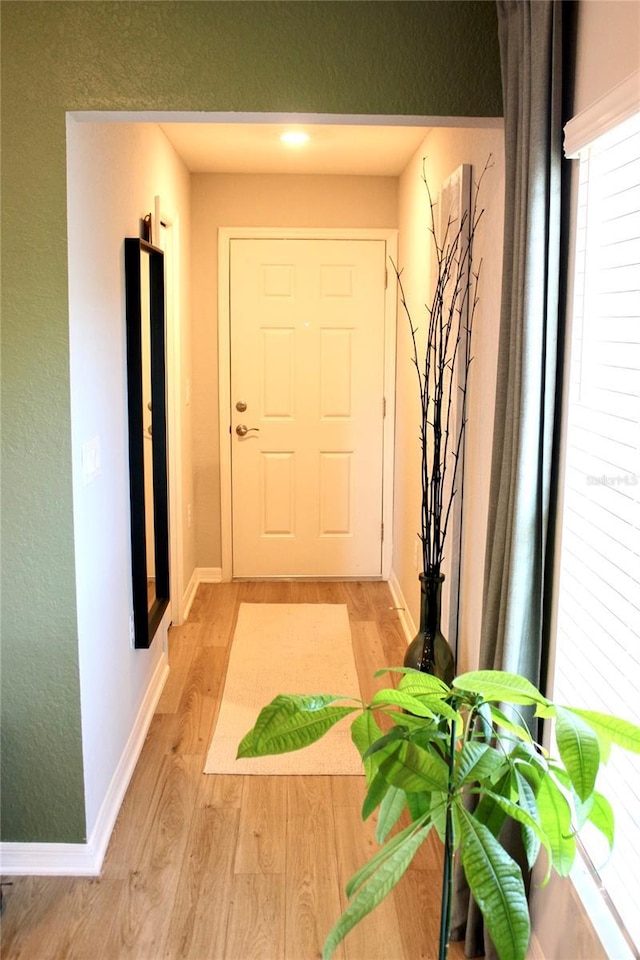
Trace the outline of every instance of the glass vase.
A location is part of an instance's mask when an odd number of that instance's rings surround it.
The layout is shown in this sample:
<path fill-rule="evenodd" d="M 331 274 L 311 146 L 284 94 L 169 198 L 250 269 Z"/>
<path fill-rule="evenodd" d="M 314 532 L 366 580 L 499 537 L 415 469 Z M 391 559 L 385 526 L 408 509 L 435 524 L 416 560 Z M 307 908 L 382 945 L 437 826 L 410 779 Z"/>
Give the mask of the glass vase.
<path fill-rule="evenodd" d="M 444 575 L 428 575 L 423 573 L 419 575 L 421 590 L 420 621 L 419 630 L 407 649 L 404 660 L 404 666 L 413 668 L 434 675 L 449 685 L 455 676 L 453 653 L 441 630 L 441 594 Z"/>

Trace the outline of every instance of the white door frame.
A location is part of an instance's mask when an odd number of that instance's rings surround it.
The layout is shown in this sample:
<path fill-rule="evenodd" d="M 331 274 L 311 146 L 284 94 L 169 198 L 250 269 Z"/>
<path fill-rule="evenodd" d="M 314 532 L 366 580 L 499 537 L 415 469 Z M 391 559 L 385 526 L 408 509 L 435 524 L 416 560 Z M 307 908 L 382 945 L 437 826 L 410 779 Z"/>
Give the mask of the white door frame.
<path fill-rule="evenodd" d="M 397 262 L 398 230 L 382 228 L 241 228 L 225 227 L 218 230 L 218 355 L 221 522 L 221 560 L 223 581 L 230 581 L 233 575 L 232 560 L 231 434 L 230 357 L 230 242 L 234 239 L 278 239 L 383 240 L 386 244 L 386 259 Z M 383 506 L 382 579 L 388 579 L 391 572 L 393 533 L 393 499 L 396 353 L 396 284 L 387 281 L 385 295 L 384 352 L 384 396 L 387 404 L 383 428 Z M 387 277 L 392 274 L 387 266 Z"/>
<path fill-rule="evenodd" d="M 167 249 L 165 253 L 166 326 L 167 420 L 167 449 L 169 529 L 170 621 L 177 626 L 183 622 L 184 606 L 183 504 L 182 443 L 181 367 L 181 327 L 182 319 L 180 309 L 180 228 L 179 217 L 174 211 L 165 211 L 160 196 L 155 196 L 154 201 L 154 214 L 152 219 L 153 243 L 163 249 L 161 226 L 166 228 Z"/>

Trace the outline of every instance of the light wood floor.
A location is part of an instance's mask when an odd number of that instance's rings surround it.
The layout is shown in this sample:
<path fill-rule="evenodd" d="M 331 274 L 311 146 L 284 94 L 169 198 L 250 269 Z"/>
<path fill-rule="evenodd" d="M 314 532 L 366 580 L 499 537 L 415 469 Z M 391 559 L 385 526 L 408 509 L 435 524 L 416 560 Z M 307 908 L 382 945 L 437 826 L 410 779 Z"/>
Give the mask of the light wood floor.
<path fill-rule="evenodd" d="M 118 819 L 100 879 L 16 877 L 5 893 L 1 948 L 2 960 L 159 960 L 313 960 L 320 957 L 323 939 L 346 905 L 344 883 L 376 848 L 372 824 L 361 824 L 360 809 L 364 793 L 363 777 L 325 777 L 205 776 L 202 769 L 222 691 L 227 656 L 239 602 L 334 602 L 348 605 L 357 666 L 365 698 L 374 690 L 373 671 L 379 667 L 401 663 L 405 643 L 386 583 L 260 582 L 200 586 L 187 623 L 170 631 L 171 672 Z M 440 856 L 437 841 L 427 842 L 393 894 L 349 934 L 334 956 L 343 960 L 425 960 L 436 957 L 439 920 Z M 461 945 L 451 945 L 450 960 L 463 958 Z"/>

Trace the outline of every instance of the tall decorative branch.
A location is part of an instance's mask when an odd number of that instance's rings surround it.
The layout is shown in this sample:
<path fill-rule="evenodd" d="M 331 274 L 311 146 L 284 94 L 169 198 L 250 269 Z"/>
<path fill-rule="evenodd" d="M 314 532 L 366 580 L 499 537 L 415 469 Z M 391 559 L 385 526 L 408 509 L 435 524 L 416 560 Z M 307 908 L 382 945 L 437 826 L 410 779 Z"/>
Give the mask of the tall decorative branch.
<path fill-rule="evenodd" d="M 467 420 L 468 380 L 471 363 L 471 338 L 478 297 L 481 263 L 474 269 L 473 249 L 476 231 L 485 210 L 478 205 L 481 183 L 492 162 L 490 155 L 481 175 L 473 187 L 470 208 L 455 219 L 450 216 L 440 233 L 436 227 L 435 204 L 423 166 L 422 178 L 427 191 L 430 219 L 429 226 L 436 268 L 434 290 L 430 304 L 425 305 L 428 318 L 425 350 L 421 359 L 418 343 L 418 325 L 414 322 L 406 299 L 401 270 L 394 266 L 398 284 L 400 302 L 409 322 L 412 345 L 412 360 L 418 379 L 421 408 L 420 438 L 422 495 L 420 532 L 423 572 L 430 577 L 439 577 L 455 497 L 463 481 L 461 466 Z M 455 411 L 454 398 L 458 390 L 460 394 L 458 401 L 459 422 L 454 425 Z"/>

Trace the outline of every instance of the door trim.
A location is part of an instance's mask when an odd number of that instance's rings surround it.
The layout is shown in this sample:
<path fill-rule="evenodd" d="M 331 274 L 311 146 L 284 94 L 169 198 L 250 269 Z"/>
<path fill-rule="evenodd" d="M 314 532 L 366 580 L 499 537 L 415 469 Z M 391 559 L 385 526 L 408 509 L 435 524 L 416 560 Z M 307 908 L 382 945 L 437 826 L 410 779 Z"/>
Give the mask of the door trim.
<path fill-rule="evenodd" d="M 221 564 L 223 582 L 233 578 L 232 559 L 231 435 L 230 358 L 230 241 L 237 239 L 383 240 L 386 246 L 387 277 L 392 277 L 393 273 L 389 266 L 390 259 L 397 263 L 398 230 L 382 228 L 359 229 L 355 228 L 270 228 L 227 227 L 218 229 L 218 373 L 219 395 L 219 447 L 221 514 Z M 382 521 L 384 528 L 382 547 L 382 579 L 388 579 L 391 572 L 393 536 L 393 503 L 396 351 L 396 311 L 397 303 L 395 283 L 387 282 L 385 296 L 384 321 L 384 395 L 386 402 L 386 412 L 383 427 L 383 494 Z"/>
<path fill-rule="evenodd" d="M 180 221 L 177 213 L 165 209 L 160 196 L 155 196 L 154 201 L 154 212 L 152 221 L 153 243 L 165 251 L 166 318 L 167 410 L 167 447 L 169 530 L 170 622 L 177 626 L 183 622 L 184 595 L 183 511 L 183 477 L 181 451 L 182 443 L 181 368 L 182 356 L 181 345 L 182 321 L 180 307 Z"/>

